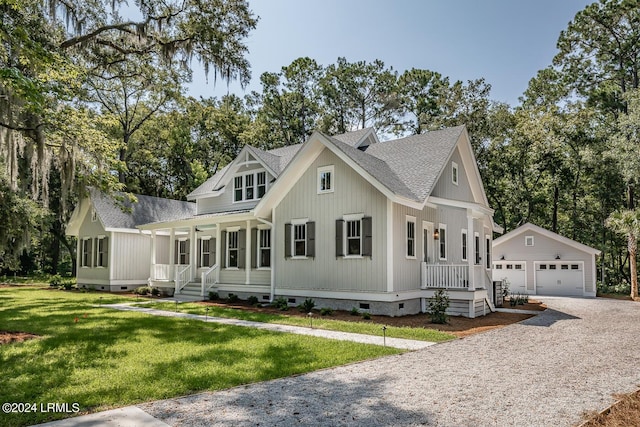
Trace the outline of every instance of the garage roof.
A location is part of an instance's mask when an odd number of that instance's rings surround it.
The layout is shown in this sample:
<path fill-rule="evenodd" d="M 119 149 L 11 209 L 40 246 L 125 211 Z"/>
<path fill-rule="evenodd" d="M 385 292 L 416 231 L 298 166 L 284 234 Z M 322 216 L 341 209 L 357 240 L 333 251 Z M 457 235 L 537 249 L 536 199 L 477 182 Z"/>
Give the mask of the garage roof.
<path fill-rule="evenodd" d="M 493 246 L 497 246 L 515 237 L 528 231 L 536 232 L 544 236 L 584 252 L 594 255 L 599 255 L 601 251 L 568 238 L 543 228 L 530 223 L 527 223 L 498 238 L 493 241 Z"/>

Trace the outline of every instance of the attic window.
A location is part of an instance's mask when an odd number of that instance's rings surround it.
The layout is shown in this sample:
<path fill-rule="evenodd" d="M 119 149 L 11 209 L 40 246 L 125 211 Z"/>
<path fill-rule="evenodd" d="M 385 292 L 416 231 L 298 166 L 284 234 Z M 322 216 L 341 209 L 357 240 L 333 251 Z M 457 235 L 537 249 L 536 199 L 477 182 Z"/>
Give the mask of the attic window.
<path fill-rule="evenodd" d="M 92 209 L 91 216 L 91 220 L 92 222 L 96 222 L 97 220 L 97 214 L 95 210 L 96 209 Z"/>
<path fill-rule="evenodd" d="M 459 181 L 458 170 L 458 165 L 456 162 L 452 162 L 452 182 L 454 185 L 458 185 Z"/>
<path fill-rule="evenodd" d="M 534 245 L 534 236 L 525 236 L 525 246 L 528 247 L 533 247 Z"/>
<path fill-rule="evenodd" d="M 330 193 L 334 192 L 334 168 L 333 164 L 328 166 L 323 166 L 318 168 L 317 183 L 317 193 L 319 194 Z"/>

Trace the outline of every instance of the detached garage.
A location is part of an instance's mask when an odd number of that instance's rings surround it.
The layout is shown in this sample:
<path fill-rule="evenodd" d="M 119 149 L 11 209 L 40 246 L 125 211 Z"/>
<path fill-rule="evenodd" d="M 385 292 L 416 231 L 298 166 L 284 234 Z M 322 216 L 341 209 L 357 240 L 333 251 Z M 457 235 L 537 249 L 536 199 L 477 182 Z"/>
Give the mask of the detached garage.
<path fill-rule="evenodd" d="M 493 241 L 493 280 L 508 280 L 511 293 L 539 295 L 596 297 L 596 266 L 595 257 L 600 254 L 600 251 L 537 226 L 528 223 Z"/>

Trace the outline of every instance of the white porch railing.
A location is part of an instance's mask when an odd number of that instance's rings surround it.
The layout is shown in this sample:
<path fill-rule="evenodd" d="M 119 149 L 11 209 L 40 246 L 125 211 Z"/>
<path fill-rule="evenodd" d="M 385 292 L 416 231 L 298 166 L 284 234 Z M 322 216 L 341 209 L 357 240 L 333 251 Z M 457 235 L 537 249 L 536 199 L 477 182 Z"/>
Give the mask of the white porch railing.
<path fill-rule="evenodd" d="M 421 276 L 422 282 L 421 284 L 423 289 L 428 288 L 463 289 L 467 289 L 469 286 L 469 265 L 432 265 L 422 261 L 421 266 L 422 273 Z"/>
<path fill-rule="evenodd" d="M 153 264 L 151 272 L 151 280 L 161 280 L 166 281 L 170 280 L 170 264 Z"/>
<path fill-rule="evenodd" d="M 201 296 L 204 297 L 207 293 L 217 282 L 217 276 L 215 273 L 218 268 L 217 264 L 214 265 L 207 270 L 201 273 Z"/>
<path fill-rule="evenodd" d="M 175 280 L 175 290 L 174 294 L 179 294 L 182 289 L 192 280 L 191 273 L 191 265 L 176 265 Z"/>

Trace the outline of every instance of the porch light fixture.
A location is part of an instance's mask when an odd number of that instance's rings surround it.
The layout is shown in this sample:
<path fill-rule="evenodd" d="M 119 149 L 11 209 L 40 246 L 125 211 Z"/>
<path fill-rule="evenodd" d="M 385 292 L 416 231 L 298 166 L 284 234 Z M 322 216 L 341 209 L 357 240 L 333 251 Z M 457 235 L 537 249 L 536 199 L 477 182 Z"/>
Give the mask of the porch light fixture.
<path fill-rule="evenodd" d="M 439 238 L 439 229 L 435 229 L 434 234 L 433 232 L 433 236 L 434 240 L 438 240 Z"/>

